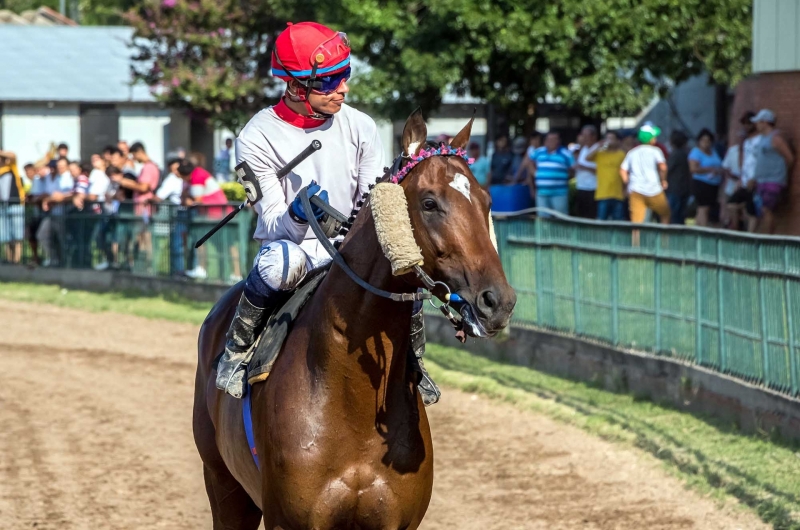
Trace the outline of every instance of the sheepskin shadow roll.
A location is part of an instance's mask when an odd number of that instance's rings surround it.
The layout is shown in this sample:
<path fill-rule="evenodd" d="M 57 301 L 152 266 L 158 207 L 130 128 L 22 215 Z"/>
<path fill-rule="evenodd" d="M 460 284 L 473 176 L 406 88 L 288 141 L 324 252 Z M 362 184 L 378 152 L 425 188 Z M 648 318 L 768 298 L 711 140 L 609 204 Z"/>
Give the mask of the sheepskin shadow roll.
<path fill-rule="evenodd" d="M 423 265 L 423 258 L 414 238 L 408 210 L 408 205 L 403 188 L 399 185 L 390 183 L 380 183 L 370 193 L 370 202 L 377 235 L 384 254 L 391 263 L 393 275 L 402 275 L 411 271 L 415 265 Z"/>

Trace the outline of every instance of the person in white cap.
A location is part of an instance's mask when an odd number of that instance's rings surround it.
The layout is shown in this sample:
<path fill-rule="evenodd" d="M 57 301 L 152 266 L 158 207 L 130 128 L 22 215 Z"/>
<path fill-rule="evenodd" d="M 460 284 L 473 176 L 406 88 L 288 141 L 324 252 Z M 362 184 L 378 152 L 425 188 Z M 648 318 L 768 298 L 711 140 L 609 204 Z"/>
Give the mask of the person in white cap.
<path fill-rule="evenodd" d="M 751 120 L 760 134 L 756 148 L 756 158 L 755 179 L 749 183 L 751 189 L 755 188 L 754 200 L 758 215 L 763 223 L 762 227 L 766 232 L 771 234 L 775 232 L 775 222 L 774 211 L 787 184 L 788 169 L 794 164 L 794 156 L 788 144 L 775 127 L 776 118 L 774 113 L 768 109 L 762 109 Z"/>

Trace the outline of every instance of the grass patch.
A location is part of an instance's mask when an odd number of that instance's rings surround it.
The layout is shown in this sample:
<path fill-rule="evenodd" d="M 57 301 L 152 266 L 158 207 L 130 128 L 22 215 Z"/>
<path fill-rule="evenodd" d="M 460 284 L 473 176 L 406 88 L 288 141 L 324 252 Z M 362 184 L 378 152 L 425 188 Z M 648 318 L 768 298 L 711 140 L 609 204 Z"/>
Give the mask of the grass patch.
<path fill-rule="evenodd" d="M 426 354 L 426 364 L 433 378 L 442 384 L 481 394 L 541 413 L 585 430 L 602 438 L 641 449 L 660 459 L 668 471 L 681 478 L 692 487 L 719 500 L 731 495 L 755 511 L 761 519 L 779 529 L 800 529 L 800 455 L 792 444 L 773 443 L 767 432 L 760 436 L 746 436 L 737 431 L 736 426 L 686 413 L 626 394 L 608 392 L 584 383 L 567 380 L 522 367 L 497 363 L 455 348 L 432 345 Z"/>
<path fill-rule="evenodd" d="M 734 497 L 757 513 L 763 520 L 779 530 L 800 529 L 800 454 L 793 445 L 770 440 L 769 432 L 756 437 L 740 434 L 735 426 L 678 411 L 629 394 L 607 392 L 592 384 L 567 380 L 522 367 L 497 363 L 456 348 L 429 345 L 425 363 L 434 379 L 443 385 L 501 400 L 575 426 L 602 438 L 646 451 L 661 460 L 668 471 L 684 480 L 690 487 L 719 500 Z M 52 304 L 92 311 L 106 311 L 181 322 L 200 324 L 211 307 L 210 303 L 195 302 L 170 295 L 155 296 L 132 292 L 114 293 L 93 293 L 82 291 L 65 291 L 56 286 L 13 283 L 0 283 L 0 299 Z"/>
<path fill-rule="evenodd" d="M 111 312 L 129 314 L 152 319 L 159 319 L 200 325 L 211 308 L 212 303 L 192 301 L 173 294 L 154 295 L 131 291 L 98 293 L 64 289 L 59 286 L 36 284 L 0 282 L 0 298 L 8 300 L 49 304 L 95 312 Z"/>

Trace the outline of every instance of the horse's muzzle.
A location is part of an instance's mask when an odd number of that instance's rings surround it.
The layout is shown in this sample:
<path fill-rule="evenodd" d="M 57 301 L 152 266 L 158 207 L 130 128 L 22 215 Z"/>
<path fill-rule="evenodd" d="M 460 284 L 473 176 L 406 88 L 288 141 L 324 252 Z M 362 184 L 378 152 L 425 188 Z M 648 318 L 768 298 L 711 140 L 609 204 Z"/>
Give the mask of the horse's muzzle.
<path fill-rule="evenodd" d="M 465 327 L 465 331 L 472 337 L 492 337 L 508 325 L 516 302 L 516 293 L 507 283 L 505 287 L 485 289 L 474 297 L 474 302 L 467 302 L 460 311 Z"/>

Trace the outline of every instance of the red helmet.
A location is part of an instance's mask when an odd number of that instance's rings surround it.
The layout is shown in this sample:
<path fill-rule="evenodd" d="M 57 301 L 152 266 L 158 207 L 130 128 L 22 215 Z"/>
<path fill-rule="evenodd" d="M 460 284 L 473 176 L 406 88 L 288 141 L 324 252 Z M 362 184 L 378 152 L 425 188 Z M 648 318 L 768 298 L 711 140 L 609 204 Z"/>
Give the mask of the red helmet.
<path fill-rule="evenodd" d="M 350 45 L 345 33 L 334 31 L 327 27 L 314 22 L 302 22 L 296 24 L 288 23 L 286 29 L 277 37 L 272 58 L 272 75 L 285 81 L 296 80 L 308 88 L 319 89 L 317 78 L 330 77 L 350 69 Z"/>

